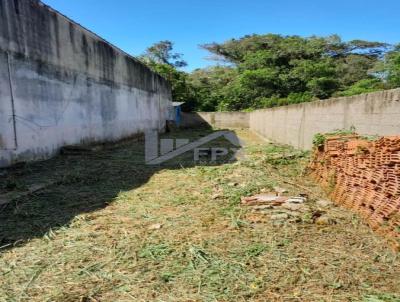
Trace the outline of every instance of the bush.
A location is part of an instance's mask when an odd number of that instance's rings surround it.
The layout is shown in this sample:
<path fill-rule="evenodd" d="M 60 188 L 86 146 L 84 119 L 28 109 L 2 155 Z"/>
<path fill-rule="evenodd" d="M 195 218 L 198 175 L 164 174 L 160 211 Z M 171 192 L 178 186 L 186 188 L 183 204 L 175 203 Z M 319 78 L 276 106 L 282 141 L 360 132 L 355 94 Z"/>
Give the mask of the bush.
<path fill-rule="evenodd" d="M 385 88 L 384 85 L 380 79 L 374 78 L 370 78 L 372 79 L 364 79 L 354 84 L 347 89 L 343 91 L 336 94 L 336 96 L 349 96 L 356 95 L 364 93 L 368 93 L 381 90 Z"/>

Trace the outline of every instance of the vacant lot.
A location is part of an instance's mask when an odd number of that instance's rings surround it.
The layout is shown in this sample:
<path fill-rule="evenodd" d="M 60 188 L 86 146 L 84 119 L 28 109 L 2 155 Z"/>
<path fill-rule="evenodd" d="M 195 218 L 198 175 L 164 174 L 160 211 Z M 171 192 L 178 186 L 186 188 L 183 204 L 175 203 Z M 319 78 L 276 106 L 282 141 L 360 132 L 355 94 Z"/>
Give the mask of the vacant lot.
<path fill-rule="evenodd" d="M 371 301 L 400 301 L 400 258 L 389 250 L 384 240 L 376 236 L 351 212 L 327 205 L 322 208 L 315 202 L 325 196 L 306 176 L 307 154 L 264 142 L 250 132 L 237 131 L 238 136 L 247 142 L 245 149 L 248 158 L 235 162 L 195 165 L 190 153 L 163 166 L 155 167 L 143 165 L 143 142 L 128 141 L 96 150 L 63 155 L 48 161 L 14 168 L 1 177 L 0 193 L 17 197 L 12 203 L 1 206 L 0 218 L 0 301 Z M 280 219 L 274 209 L 254 212 L 251 207 L 240 205 L 240 197 L 271 190 L 277 186 L 288 189 L 288 195 L 308 193 L 307 211 Z M 193 131 L 182 131 L 172 134 L 177 137 L 196 139 L 212 131 L 204 129 Z M 313 218 L 322 213 L 330 219 L 327 223 L 317 224 Z M 34 187 L 43 188 L 32 194 L 18 197 L 18 193 Z M 228 143 L 220 139 L 216 144 L 223 145 Z"/>

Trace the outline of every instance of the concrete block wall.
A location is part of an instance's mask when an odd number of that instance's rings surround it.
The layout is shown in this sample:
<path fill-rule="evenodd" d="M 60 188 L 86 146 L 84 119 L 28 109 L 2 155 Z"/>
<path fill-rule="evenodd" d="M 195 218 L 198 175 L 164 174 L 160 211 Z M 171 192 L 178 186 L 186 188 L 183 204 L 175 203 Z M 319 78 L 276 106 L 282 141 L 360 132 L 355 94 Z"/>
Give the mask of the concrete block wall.
<path fill-rule="evenodd" d="M 7 166 L 15 162 L 48 158 L 56 153 L 61 146 L 96 141 L 113 141 L 142 132 L 147 129 L 164 129 L 171 105 L 171 88 L 167 81 L 121 50 L 37 0 L 0 0 L 0 167 Z"/>
<path fill-rule="evenodd" d="M 250 115 L 246 112 L 198 112 L 194 113 L 182 113 L 182 126 L 187 127 L 193 127 L 198 126 L 202 124 L 207 124 L 213 127 L 222 128 L 249 128 L 249 119 Z"/>
<path fill-rule="evenodd" d="M 312 148 L 312 142 L 313 138 L 316 133 L 325 133 L 340 129 L 349 129 L 354 126 L 356 133 L 366 135 L 374 135 L 387 136 L 400 134 L 400 89 L 390 90 L 348 97 L 335 98 L 324 100 L 254 111 L 250 115 L 250 120 L 249 124 L 251 129 L 266 138 L 281 143 L 291 145 L 297 148 L 308 150 Z"/>

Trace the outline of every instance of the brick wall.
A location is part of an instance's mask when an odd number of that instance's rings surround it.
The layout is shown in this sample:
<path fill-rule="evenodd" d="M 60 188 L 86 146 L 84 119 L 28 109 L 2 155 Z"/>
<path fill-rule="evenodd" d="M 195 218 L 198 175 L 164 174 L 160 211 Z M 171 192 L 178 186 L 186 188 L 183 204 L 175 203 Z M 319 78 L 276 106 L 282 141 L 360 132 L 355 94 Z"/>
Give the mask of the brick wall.
<path fill-rule="evenodd" d="M 400 136 L 383 137 L 375 141 L 370 141 L 361 138 L 356 135 L 346 136 L 327 137 L 324 146 L 314 151 L 311 165 L 312 173 L 320 184 L 330 192 L 332 199 L 338 204 L 355 211 L 371 226 L 373 230 L 387 237 L 396 249 L 400 251 Z"/>

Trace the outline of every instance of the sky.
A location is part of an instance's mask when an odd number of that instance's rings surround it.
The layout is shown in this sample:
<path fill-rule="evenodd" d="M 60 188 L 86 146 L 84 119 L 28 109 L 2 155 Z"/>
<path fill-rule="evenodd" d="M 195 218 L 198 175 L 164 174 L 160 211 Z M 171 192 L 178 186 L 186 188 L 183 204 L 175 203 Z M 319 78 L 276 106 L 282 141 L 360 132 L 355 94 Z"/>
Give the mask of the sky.
<path fill-rule="evenodd" d="M 319 0 L 157 0 L 42 0 L 47 4 L 130 54 L 136 56 L 142 54 L 149 45 L 162 40 L 174 41 L 176 52 L 182 53 L 189 65 L 185 69 L 189 71 L 215 64 L 215 62 L 206 59 L 210 55 L 198 45 L 213 42 L 222 42 L 232 38 L 239 38 L 247 34 L 260 34 L 269 33 L 306 36 L 316 35 L 323 36 L 338 34 L 345 40 L 360 39 L 379 41 L 390 43 L 400 43 L 400 0 L 337 0 L 333 1 Z"/>

